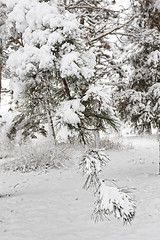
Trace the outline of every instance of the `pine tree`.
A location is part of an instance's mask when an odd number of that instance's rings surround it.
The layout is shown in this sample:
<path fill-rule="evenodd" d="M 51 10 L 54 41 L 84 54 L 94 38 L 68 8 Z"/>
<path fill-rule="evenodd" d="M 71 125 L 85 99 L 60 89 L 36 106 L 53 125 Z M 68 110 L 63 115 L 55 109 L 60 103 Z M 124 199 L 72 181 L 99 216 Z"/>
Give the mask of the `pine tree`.
<path fill-rule="evenodd" d="M 120 114 L 121 118 L 126 121 L 131 122 L 132 125 L 139 133 L 144 132 L 151 132 L 151 128 L 152 126 L 159 129 L 160 119 L 160 106 L 159 102 L 160 97 L 159 93 L 160 89 L 159 81 L 160 77 L 160 38 L 159 25 L 156 18 L 160 16 L 160 13 L 153 1 L 140 1 L 139 4 L 133 6 L 134 13 L 136 17 L 131 26 L 126 30 L 126 34 L 130 35 L 129 44 L 127 53 L 127 57 L 123 60 L 130 64 L 130 73 L 128 79 L 128 83 L 117 86 L 117 94 L 115 95 L 115 99 L 116 105 Z"/>
<path fill-rule="evenodd" d="M 17 1 L 13 2 L 8 2 L 8 19 L 5 25 L 8 31 L 8 37 L 11 43 L 17 45 L 13 53 L 11 53 L 7 62 L 14 77 L 13 83 L 18 102 L 19 113 L 14 119 L 13 124 L 8 132 L 8 136 L 13 139 L 18 131 L 21 131 L 23 137 L 27 138 L 28 136 L 35 137 L 37 132 L 47 135 L 46 126 L 47 121 L 55 142 L 63 137 L 72 140 L 78 139 L 86 144 L 95 133 L 96 137 L 100 130 L 105 131 L 108 126 L 118 129 L 118 122 L 114 115 L 109 96 L 105 85 L 100 84 L 99 77 L 107 76 L 104 62 L 108 57 L 104 51 L 104 48 L 110 49 L 110 45 L 100 40 L 108 34 L 107 29 L 103 32 L 106 22 L 103 25 L 102 11 L 108 21 L 112 12 L 105 9 L 101 5 L 101 1 L 92 1 L 91 10 L 88 1 L 76 1 L 77 6 L 81 7 L 82 2 L 87 2 L 87 9 L 84 21 L 81 14 L 80 13 L 79 24 L 76 18 L 78 16 L 68 11 L 73 9 L 73 5 L 74 1 L 43 1 L 32 0 Z M 127 194 L 116 188 L 110 188 L 105 185 L 104 181 L 98 177 L 101 172 L 101 168 L 106 162 L 106 156 L 98 151 L 91 150 L 83 159 L 80 165 L 82 168 L 82 172 L 87 174 L 87 179 L 86 186 L 89 187 L 95 183 L 94 191 L 97 195 L 96 205 L 93 216 L 98 219 L 113 213 L 118 218 L 122 218 L 124 223 L 131 221 L 135 214 L 135 205 Z M 89 31 L 83 33 L 85 20 L 92 25 L 93 15 L 98 27 L 93 26 Z M 103 46 L 103 50 L 96 55 L 91 43 L 98 41 L 99 44 L 98 50 Z M 103 61 L 99 61 L 99 66 L 103 66 L 100 70 L 97 66 L 97 74 L 95 74 L 95 69 L 98 57 Z M 89 42 L 87 38 L 87 32 L 90 36 Z M 100 35 L 96 38 L 97 30 Z M 87 168 L 86 161 L 89 165 L 90 169 Z M 109 32 L 117 31 L 112 29 Z M 109 198 L 105 197 L 110 193 Z M 97 15 L 97 10 L 101 11 Z"/>
<path fill-rule="evenodd" d="M 152 127 L 157 129 L 159 142 L 159 153 L 160 151 L 160 82 L 160 15 L 159 0 L 155 1 L 149 0 L 144 1 L 132 1 L 132 14 L 134 15 L 134 19 L 131 25 L 125 30 L 125 34 L 130 37 L 127 40 L 128 42 L 129 40 L 128 51 L 126 49 L 127 56 L 123 60 L 124 63 L 130 65 L 130 70 L 128 80 L 117 86 L 116 91 L 113 95 L 115 100 L 115 105 L 117 108 L 121 118 L 126 122 L 130 123 L 133 128 L 140 133 L 145 133 L 143 132 L 151 133 Z M 159 160 L 159 175 L 160 173 L 160 158 Z M 126 43 L 126 36 L 124 40 Z"/>
<path fill-rule="evenodd" d="M 118 49 L 111 36 L 114 35 L 116 36 L 120 33 L 116 32 L 121 29 L 128 22 L 128 18 L 124 24 L 123 14 L 127 10 L 123 9 L 117 9 L 115 6 L 115 2 L 106 0 L 101 1 L 97 0 L 86 1 L 86 0 L 75 1 L 69 0 L 71 1 L 66 1 L 66 9 L 71 12 L 77 14 L 77 17 L 80 24 L 80 27 L 83 31 L 83 37 L 85 37 L 89 45 L 96 48 L 96 70 L 95 74 L 98 79 L 103 79 L 106 83 L 110 83 L 116 78 L 118 78 L 125 73 L 123 73 L 122 65 L 119 63 L 117 64 L 118 53 Z"/>
<path fill-rule="evenodd" d="M 18 44 L 17 50 L 11 54 L 7 62 L 13 74 L 16 76 L 15 81 L 21 88 L 21 92 L 18 104 L 22 112 L 15 118 L 8 135 L 10 138 L 14 138 L 17 131 L 22 130 L 22 134 L 25 138 L 29 135 L 36 137 L 34 132 L 38 131 L 46 135 L 45 123 L 48 122 L 53 137 L 56 142 L 57 130 L 62 130 L 62 124 L 71 133 L 67 133 L 67 138 L 72 139 L 79 137 L 80 141 L 86 143 L 88 135 L 92 136 L 94 131 L 100 130 L 104 130 L 104 123 L 107 123 L 117 129 L 117 122 L 113 115 L 108 115 L 111 113 L 109 103 L 106 107 L 108 112 L 104 112 L 104 104 L 99 99 L 99 111 L 97 112 L 93 109 L 94 99 L 90 100 L 84 100 L 86 95 L 91 86 L 96 84 L 95 72 L 96 58 L 93 50 L 83 37 L 83 31 L 81 30 L 74 14 L 70 13 L 61 6 L 60 2 L 57 4 L 51 1 L 50 3 L 44 2 L 38 2 L 34 0 L 28 4 L 28 0 L 16 3 L 8 15 L 8 34 L 11 41 Z M 63 113 L 72 114 L 66 119 Z M 21 14 L 18 19 L 16 17 L 21 9 Z M 25 128 L 30 124 L 30 128 Z"/>

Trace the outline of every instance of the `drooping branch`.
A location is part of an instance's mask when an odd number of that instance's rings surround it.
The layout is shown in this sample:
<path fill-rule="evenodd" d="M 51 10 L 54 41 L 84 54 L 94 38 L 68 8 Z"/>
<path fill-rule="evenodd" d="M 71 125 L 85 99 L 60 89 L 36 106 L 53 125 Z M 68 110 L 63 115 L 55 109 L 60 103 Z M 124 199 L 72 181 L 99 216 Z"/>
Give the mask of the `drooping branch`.
<path fill-rule="evenodd" d="M 103 113 L 99 114 L 94 112 L 92 112 L 88 110 L 89 111 L 85 111 L 84 114 L 87 119 L 88 117 L 100 119 L 105 121 L 117 131 L 118 131 L 119 127 L 118 121 L 117 120 L 112 118 L 109 114 Z"/>

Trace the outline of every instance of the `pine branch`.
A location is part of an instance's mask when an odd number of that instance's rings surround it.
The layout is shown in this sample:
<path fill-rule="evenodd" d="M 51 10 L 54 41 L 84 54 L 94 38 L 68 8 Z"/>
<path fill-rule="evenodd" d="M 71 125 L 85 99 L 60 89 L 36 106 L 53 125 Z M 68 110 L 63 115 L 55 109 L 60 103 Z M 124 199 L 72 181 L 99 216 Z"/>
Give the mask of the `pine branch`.
<path fill-rule="evenodd" d="M 119 122 L 115 119 L 111 117 L 107 114 L 102 113 L 100 114 L 93 112 L 89 111 L 85 111 L 84 113 L 85 117 L 93 117 L 103 120 L 107 121 L 107 123 L 117 131 L 119 130 L 118 123 Z"/>
<path fill-rule="evenodd" d="M 92 215 L 92 217 L 97 223 L 99 220 L 103 221 L 106 217 L 109 221 L 108 217 L 112 214 L 116 217 L 115 218 L 119 219 L 121 218 L 124 224 L 131 223 L 135 215 L 136 206 L 134 202 L 130 196 L 122 189 L 120 189 L 116 187 L 110 187 L 105 185 L 105 180 L 101 180 L 100 175 L 102 171 L 103 166 L 107 166 L 106 165 L 110 160 L 106 155 L 105 153 L 100 150 L 99 151 L 95 150 L 89 150 L 83 158 L 79 163 L 79 171 L 84 175 L 87 177 L 84 186 L 85 189 L 89 189 L 93 187 L 95 196 L 97 196 L 97 201 L 96 199 L 95 205 L 96 205 Z"/>

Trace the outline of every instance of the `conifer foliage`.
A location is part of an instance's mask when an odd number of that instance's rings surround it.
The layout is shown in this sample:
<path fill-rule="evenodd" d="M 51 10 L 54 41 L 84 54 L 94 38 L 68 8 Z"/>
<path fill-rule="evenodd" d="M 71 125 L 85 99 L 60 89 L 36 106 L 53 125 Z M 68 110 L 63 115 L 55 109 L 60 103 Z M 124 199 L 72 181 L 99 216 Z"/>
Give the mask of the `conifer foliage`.
<path fill-rule="evenodd" d="M 95 221 L 99 221 L 109 217 L 112 213 L 117 219 L 122 219 L 122 220 L 124 224 L 131 223 L 135 215 L 135 211 L 136 207 L 134 202 L 132 198 L 126 193 L 121 189 L 119 189 L 116 187 L 111 187 L 106 185 L 106 181 L 101 179 L 100 175 L 102 172 L 103 167 L 107 164 L 110 160 L 102 150 L 89 150 L 84 156 L 82 160 L 79 163 L 79 170 L 85 177 L 86 175 L 86 180 L 84 186 L 85 189 L 89 189 L 92 188 L 97 199 L 95 203 L 95 208 L 93 212 L 92 216 Z"/>
<path fill-rule="evenodd" d="M 120 114 L 121 118 L 128 122 L 131 122 L 132 126 L 139 132 L 146 132 L 150 133 L 152 126 L 160 130 L 160 60 L 160 30 L 159 26 L 160 12 L 158 1 L 150 1 L 146 0 L 144 1 L 134 1 L 132 8 L 132 13 L 136 16 L 134 20 L 130 26 L 126 29 L 126 35 L 129 35 L 128 42 L 128 51 L 126 51 L 126 55 L 123 61 L 127 63 L 130 67 L 130 71 L 128 75 L 128 80 L 127 84 L 122 84 L 117 87 L 117 94 L 115 94 L 115 100 L 116 106 Z M 125 43 L 127 38 L 125 37 Z"/>
<path fill-rule="evenodd" d="M 93 111 L 94 100 L 89 102 L 86 96 L 91 85 L 96 85 L 95 73 L 96 57 L 94 51 L 86 41 L 83 36 L 83 32 L 80 27 L 80 23 L 76 20 L 76 15 L 66 10 L 62 2 L 52 1 L 41 1 L 33 0 L 17 1 L 13 3 L 9 1 L 7 6 L 9 10 L 8 17 L 6 24 L 9 38 L 18 44 L 16 51 L 9 56 L 7 63 L 12 73 L 15 77 L 13 82 L 18 88 L 18 93 L 16 88 L 14 93 L 19 94 L 18 107 L 21 111 L 19 115 L 14 120 L 8 135 L 12 139 L 20 128 L 25 139 L 31 132 L 33 137 L 36 137 L 35 131 L 46 133 L 46 123 L 47 121 L 51 133 L 55 141 L 71 140 L 78 137 L 82 142 L 87 143 L 87 135 L 91 136 L 95 130 L 104 130 L 104 124 L 106 123 L 117 129 L 116 120 L 111 112 L 110 104 L 106 104 L 107 113 L 104 112 L 104 103 L 102 112 L 100 107 L 98 112 Z M 29 120 L 30 124 L 30 131 L 24 128 Z"/>

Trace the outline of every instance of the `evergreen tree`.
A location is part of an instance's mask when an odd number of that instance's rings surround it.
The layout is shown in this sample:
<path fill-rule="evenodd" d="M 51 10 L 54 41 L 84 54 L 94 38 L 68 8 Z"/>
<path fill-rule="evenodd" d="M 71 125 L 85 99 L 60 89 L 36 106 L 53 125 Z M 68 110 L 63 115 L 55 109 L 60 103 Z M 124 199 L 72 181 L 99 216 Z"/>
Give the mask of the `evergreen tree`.
<path fill-rule="evenodd" d="M 101 105 L 98 112 L 93 109 L 94 101 L 92 97 L 92 101 L 85 97 L 92 84 L 95 85 L 96 81 L 94 76 L 96 60 L 94 52 L 83 38 L 83 32 L 81 30 L 74 14 L 70 13 L 61 6 L 60 2 L 57 4 L 53 2 L 40 2 L 35 0 L 31 1 L 25 1 L 19 1 L 12 5 L 6 25 L 8 28 L 8 37 L 14 42 L 18 43 L 19 46 L 15 52 L 11 54 L 7 62 L 10 67 L 12 73 L 16 76 L 15 80 L 15 84 L 22 88 L 20 90 L 21 102 L 18 98 L 18 106 L 21 110 L 20 114 L 15 118 L 12 126 L 8 134 L 9 138 L 14 138 L 17 131 L 22 129 L 22 134 L 25 138 L 29 135 L 36 137 L 34 132 L 38 131 L 46 135 L 45 124 L 47 121 L 55 141 L 56 141 L 57 129 L 62 130 L 61 126 L 64 125 L 70 133 L 67 132 L 67 138 L 71 139 L 78 135 L 83 142 L 87 143 L 87 136 L 98 130 L 104 130 L 104 124 L 107 123 L 117 129 L 117 122 L 110 110 L 109 104 L 105 106 L 106 111 L 101 111 Z M 104 107 L 99 96 L 99 104 L 103 105 L 102 110 Z M 67 118 L 64 117 L 68 114 Z"/>
<path fill-rule="evenodd" d="M 65 5 L 67 10 L 73 13 L 76 13 L 78 20 L 80 24 L 80 27 L 83 31 L 83 37 L 85 38 L 89 45 L 96 48 L 96 70 L 95 74 L 98 79 L 103 79 L 103 82 L 107 83 L 111 83 L 114 79 L 119 77 L 124 74 L 122 69 L 122 65 L 119 63 L 117 64 L 118 53 L 117 55 L 118 50 L 117 46 L 111 37 L 113 35 L 117 36 L 120 33 L 116 32 L 121 29 L 129 20 L 128 18 L 124 23 L 124 15 L 126 10 L 122 8 L 117 8 L 114 1 L 102 0 L 104 1 L 95 0 L 87 1 L 81 0 L 79 1 L 71 0 L 69 1 L 64 1 L 67 3 Z"/>
<path fill-rule="evenodd" d="M 160 16 L 160 12 L 156 5 L 155 1 L 147 1 L 135 1 L 132 9 L 133 13 L 136 17 L 130 27 L 126 29 L 126 35 L 129 35 L 129 39 L 126 40 L 129 41 L 128 51 L 126 51 L 127 55 L 123 61 L 129 65 L 130 65 L 130 71 L 127 84 L 119 84 L 117 88 L 117 92 L 115 95 L 115 100 L 116 106 L 120 114 L 121 118 L 128 122 L 131 122 L 132 126 L 139 132 L 151 132 L 151 128 L 152 126 L 160 130 L 160 34 L 159 23 L 157 20 Z"/>
<path fill-rule="evenodd" d="M 100 40 L 107 35 L 109 30 L 105 28 L 106 22 L 103 25 L 103 20 L 101 13 L 106 14 L 106 20 L 110 19 L 110 11 L 104 8 L 100 1 L 92 1 L 92 6 L 86 1 L 76 1 L 76 7 L 73 5 L 74 1 L 62 1 L 17 0 L 6 2 L 8 9 L 8 18 L 5 26 L 8 31 L 8 39 L 16 46 L 10 55 L 7 63 L 14 77 L 12 83 L 17 100 L 19 112 L 13 121 L 13 124 L 8 132 L 8 136 L 13 139 L 18 131 L 21 131 L 23 137 L 36 137 L 37 132 L 47 135 L 46 122 L 48 124 L 55 142 L 58 140 L 78 139 L 86 144 L 95 133 L 97 139 L 100 130 L 105 131 L 108 126 L 118 129 L 118 124 L 111 106 L 111 102 L 105 85 L 100 84 L 99 77 L 103 77 L 107 75 L 104 62 L 109 57 L 103 49 L 111 47 L 105 42 Z M 108 159 L 103 153 L 96 151 L 90 150 L 80 163 L 82 173 L 87 175 L 86 187 L 89 188 L 94 185 L 94 191 L 97 195 L 96 206 L 93 215 L 97 220 L 107 216 L 112 213 L 118 218 L 122 218 L 124 223 L 131 222 L 135 214 L 135 205 L 131 198 L 120 189 L 107 187 L 104 182 L 99 176 L 102 167 Z M 69 12 L 69 10 L 82 8 L 82 3 L 87 2 L 85 16 L 84 21 L 80 12 L 79 23 L 76 18 L 78 16 Z M 98 45 L 99 54 L 95 55 L 95 48 L 91 48 L 92 43 L 97 41 Z M 87 22 L 86 27 L 93 24 L 92 29 L 84 31 L 85 22 Z M 101 68 L 97 67 L 97 60 L 99 55 L 103 56 L 99 62 Z M 117 27 L 109 32 L 115 32 Z M 96 37 L 97 32 L 101 34 Z M 89 33 L 89 40 L 86 38 Z M 97 15 L 97 10 L 101 11 Z"/>

